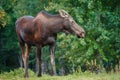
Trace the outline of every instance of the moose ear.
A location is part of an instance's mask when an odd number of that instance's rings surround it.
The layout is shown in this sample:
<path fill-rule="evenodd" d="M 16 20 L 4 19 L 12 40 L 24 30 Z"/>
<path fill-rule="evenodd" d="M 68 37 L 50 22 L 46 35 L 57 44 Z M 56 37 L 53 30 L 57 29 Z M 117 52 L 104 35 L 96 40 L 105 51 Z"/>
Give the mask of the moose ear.
<path fill-rule="evenodd" d="M 59 10 L 59 13 L 61 17 L 68 17 L 70 15 L 64 10 Z"/>

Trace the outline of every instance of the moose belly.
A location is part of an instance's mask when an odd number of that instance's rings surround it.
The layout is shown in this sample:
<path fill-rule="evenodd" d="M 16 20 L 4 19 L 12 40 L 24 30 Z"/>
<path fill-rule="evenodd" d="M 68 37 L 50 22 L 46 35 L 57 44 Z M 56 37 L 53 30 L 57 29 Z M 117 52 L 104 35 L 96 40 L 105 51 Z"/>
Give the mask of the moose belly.
<path fill-rule="evenodd" d="M 52 43 L 55 43 L 55 36 L 44 37 L 32 35 L 27 34 L 23 32 L 21 32 L 21 37 L 24 42 L 30 45 L 34 45 L 33 46 L 37 44 L 38 46 L 38 44 L 42 46 L 54 44 Z"/>
<path fill-rule="evenodd" d="M 43 41 L 42 46 L 54 44 L 55 42 L 55 37 L 48 37 L 47 39 Z"/>
<path fill-rule="evenodd" d="M 47 39 L 43 39 L 39 41 L 37 40 L 28 40 L 27 43 L 33 46 L 36 46 L 34 45 L 38 44 L 42 46 L 51 45 L 55 43 L 55 38 L 53 37 L 48 37 Z"/>

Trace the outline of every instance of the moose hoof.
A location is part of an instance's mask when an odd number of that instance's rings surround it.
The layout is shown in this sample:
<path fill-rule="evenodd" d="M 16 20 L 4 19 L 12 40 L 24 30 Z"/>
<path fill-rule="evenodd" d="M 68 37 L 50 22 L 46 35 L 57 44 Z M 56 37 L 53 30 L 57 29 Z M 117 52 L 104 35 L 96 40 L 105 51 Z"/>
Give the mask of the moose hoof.
<path fill-rule="evenodd" d="M 24 78 L 28 78 L 29 76 L 28 75 L 24 75 Z"/>
<path fill-rule="evenodd" d="M 57 76 L 57 73 L 54 73 L 53 76 Z"/>
<path fill-rule="evenodd" d="M 41 77 L 43 75 L 39 74 L 38 73 L 38 77 Z"/>

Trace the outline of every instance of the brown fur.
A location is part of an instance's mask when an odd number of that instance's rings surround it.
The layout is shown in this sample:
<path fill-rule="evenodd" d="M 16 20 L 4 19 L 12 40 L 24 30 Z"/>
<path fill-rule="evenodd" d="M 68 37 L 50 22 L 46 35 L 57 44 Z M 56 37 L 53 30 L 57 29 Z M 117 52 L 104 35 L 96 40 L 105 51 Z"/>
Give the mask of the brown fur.
<path fill-rule="evenodd" d="M 24 16 L 20 18 L 16 21 L 16 30 L 18 37 L 18 38 L 22 52 L 22 57 L 24 62 L 25 72 L 25 77 L 28 77 L 28 59 L 31 46 L 36 46 L 37 57 L 38 63 L 38 76 L 41 76 L 41 48 L 46 45 L 49 45 L 50 47 L 50 54 L 52 67 L 54 75 L 58 74 L 56 72 L 54 57 L 55 43 L 57 35 L 57 33 L 62 32 L 74 34 L 78 36 L 79 37 L 85 37 L 85 31 L 81 28 L 83 27 L 79 27 L 79 26 L 73 19 L 70 15 L 66 15 L 69 17 L 63 17 L 65 16 L 61 14 L 65 12 L 63 11 L 61 11 L 60 14 L 53 15 L 49 14 L 44 11 L 41 11 L 36 17 L 28 16 Z M 25 45 L 26 42 L 26 51 L 24 51 Z"/>

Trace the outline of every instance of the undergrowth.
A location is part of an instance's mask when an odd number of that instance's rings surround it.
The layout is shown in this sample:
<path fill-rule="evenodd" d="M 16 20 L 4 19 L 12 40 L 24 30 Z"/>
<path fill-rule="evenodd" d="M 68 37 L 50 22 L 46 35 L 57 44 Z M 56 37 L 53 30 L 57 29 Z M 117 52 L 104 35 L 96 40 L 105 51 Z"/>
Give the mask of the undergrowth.
<path fill-rule="evenodd" d="M 29 74 L 29 78 L 25 79 L 23 75 L 24 75 L 24 69 L 20 68 L 18 69 L 13 70 L 15 71 L 5 72 L 1 73 L 0 76 L 0 80 L 120 80 L 120 73 L 108 73 L 110 74 L 105 73 L 95 74 L 96 73 L 87 72 L 81 73 L 83 72 L 76 72 L 73 74 L 72 74 L 65 76 L 52 76 L 44 74 L 43 75 L 43 76 L 38 78 L 36 73 L 35 73 L 31 70 L 30 69 L 28 70 Z"/>

